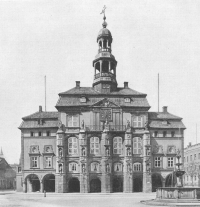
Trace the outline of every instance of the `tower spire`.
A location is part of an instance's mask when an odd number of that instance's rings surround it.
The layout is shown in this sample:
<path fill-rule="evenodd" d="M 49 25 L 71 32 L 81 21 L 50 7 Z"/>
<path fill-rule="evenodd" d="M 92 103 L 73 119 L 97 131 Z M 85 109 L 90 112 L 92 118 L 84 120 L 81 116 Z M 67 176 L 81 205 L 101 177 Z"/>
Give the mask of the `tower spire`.
<path fill-rule="evenodd" d="M 1 148 L 0 157 L 4 157 L 2 147 Z"/>
<path fill-rule="evenodd" d="M 105 12 L 106 6 L 104 4 L 104 6 L 101 13 L 99 14 L 104 14 L 103 20 L 105 21 L 102 23 L 103 28 L 106 28 L 107 26 L 107 24 L 105 20 L 106 20 Z"/>

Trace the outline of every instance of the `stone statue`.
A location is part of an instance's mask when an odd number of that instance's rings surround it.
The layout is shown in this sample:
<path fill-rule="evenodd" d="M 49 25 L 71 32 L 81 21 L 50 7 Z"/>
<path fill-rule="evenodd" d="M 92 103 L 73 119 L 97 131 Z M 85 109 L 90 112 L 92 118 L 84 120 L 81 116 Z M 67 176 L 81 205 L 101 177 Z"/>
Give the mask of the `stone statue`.
<path fill-rule="evenodd" d="M 130 123 L 129 119 L 128 121 L 127 119 L 127 124 L 126 128 L 129 129 L 131 128 Z"/>
<path fill-rule="evenodd" d="M 62 157 L 63 156 L 62 149 L 63 148 L 59 148 L 59 157 Z"/>
<path fill-rule="evenodd" d="M 62 164 L 59 164 L 59 173 L 62 173 L 63 171 Z"/>
<path fill-rule="evenodd" d="M 85 170 L 85 164 L 82 164 L 82 171 L 84 174 Z"/>
<path fill-rule="evenodd" d="M 146 121 L 144 126 L 145 130 L 148 130 L 149 124 L 148 125 L 148 120 Z"/>
<path fill-rule="evenodd" d="M 82 148 L 82 156 L 85 156 L 86 155 L 85 148 Z"/>
<path fill-rule="evenodd" d="M 106 148 L 106 156 L 109 156 L 110 155 L 109 148 Z"/>
<path fill-rule="evenodd" d="M 129 147 L 127 149 L 127 156 L 131 156 L 131 151 Z"/>
<path fill-rule="evenodd" d="M 109 164 L 106 164 L 106 172 L 109 172 L 110 171 L 109 166 Z"/>
<path fill-rule="evenodd" d="M 84 120 L 82 120 L 81 123 L 81 129 L 84 129 Z"/>

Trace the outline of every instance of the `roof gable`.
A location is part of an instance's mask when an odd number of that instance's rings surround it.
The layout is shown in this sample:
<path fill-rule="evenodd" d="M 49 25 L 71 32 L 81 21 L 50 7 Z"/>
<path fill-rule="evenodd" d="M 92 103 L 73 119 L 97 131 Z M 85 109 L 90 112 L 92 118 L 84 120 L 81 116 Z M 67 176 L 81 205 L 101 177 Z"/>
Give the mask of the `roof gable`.
<path fill-rule="evenodd" d="M 103 99 L 93 104 L 92 106 L 101 107 L 121 107 L 118 105 L 106 98 L 103 98 Z"/>

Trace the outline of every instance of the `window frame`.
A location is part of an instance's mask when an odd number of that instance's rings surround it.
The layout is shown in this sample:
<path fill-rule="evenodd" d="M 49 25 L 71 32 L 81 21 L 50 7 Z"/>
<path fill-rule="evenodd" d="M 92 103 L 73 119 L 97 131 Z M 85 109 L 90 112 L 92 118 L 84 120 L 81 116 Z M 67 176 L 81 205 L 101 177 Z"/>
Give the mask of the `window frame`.
<path fill-rule="evenodd" d="M 77 127 L 78 129 L 79 125 L 79 115 L 77 114 L 71 114 L 73 115 L 68 114 L 67 119 L 67 126 L 70 127 Z"/>
<path fill-rule="evenodd" d="M 115 162 L 117 163 L 114 163 L 114 172 L 123 172 L 123 167 L 122 163 L 118 162 Z M 118 165 L 119 169 L 120 170 L 116 170 Z M 119 166 L 120 166 L 120 167 L 119 168 Z"/>
<path fill-rule="evenodd" d="M 48 168 L 49 169 L 53 168 L 53 157 L 51 156 L 45 155 L 44 158 L 44 168 Z M 52 166 L 48 166 L 47 163 L 47 162 L 46 158 L 49 158 L 51 165 Z"/>
<path fill-rule="evenodd" d="M 157 168 L 161 168 L 162 166 L 162 157 L 155 157 L 154 160 L 154 167 Z M 160 163 L 159 165 L 157 164 Z M 159 160 L 158 161 L 158 159 L 159 159 Z"/>
<path fill-rule="evenodd" d="M 39 168 L 39 156 L 35 155 L 31 156 L 30 157 L 30 168 L 35 168 L 33 169 Z M 34 161 L 33 158 L 36 158 Z M 37 163 L 36 167 L 35 164 L 35 163 Z"/>
<path fill-rule="evenodd" d="M 119 154 L 117 155 L 122 155 L 123 153 L 123 141 L 122 137 L 116 136 L 118 137 L 114 137 L 113 140 L 113 154 L 115 155 Z M 121 144 L 121 148 L 120 146 Z M 115 141 L 116 140 L 118 141 Z"/>
<path fill-rule="evenodd" d="M 72 173 L 78 172 L 78 163 L 74 162 L 70 162 L 68 166 L 69 168 L 69 172 L 74 172 Z M 73 169 L 75 166 L 75 170 Z"/>
<path fill-rule="evenodd" d="M 133 150 L 133 154 L 137 155 L 141 155 L 142 153 L 142 141 L 141 137 L 134 137 L 132 138 L 133 144 L 132 146 Z M 139 152 L 140 149 L 140 154 Z M 139 146 L 140 144 L 140 148 Z"/>
<path fill-rule="evenodd" d="M 133 171 L 136 172 L 141 172 L 142 170 L 142 164 L 138 162 L 137 162 L 133 164 Z"/>
<path fill-rule="evenodd" d="M 78 155 L 79 150 L 78 149 L 78 138 L 76 137 L 69 137 L 68 140 L 68 154 L 71 155 Z M 75 145 L 73 144 L 76 144 L 76 147 L 74 147 Z M 72 142 L 70 140 L 71 138 Z M 76 140 L 75 142 L 73 141 Z M 71 153 L 70 151 L 71 148 Z M 70 145 L 71 143 L 71 147 Z M 76 154 L 75 152 L 76 150 Z"/>
<path fill-rule="evenodd" d="M 97 155 L 101 154 L 100 153 L 100 141 L 99 137 L 91 137 L 90 140 L 90 154 Z M 93 154 L 92 152 L 93 149 Z M 92 140 L 93 138 L 93 142 Z M 98 144 L 98 148 L 97 146 Z M 98 149 L 98 153 L 97 151 Z"/>
<path fill-rule="evenodd" d="M 167 162 L 167 167 L 169 168 L 173 168 L 174 166 L 174 157 L 168 157 Z"/>
<path fill-rule="evenodd" d="M 135 116 L 134 114 L 133 118 L 133 122 L 132 126 L 135 128 L 142 128 L 143 126 L 143 116 Z M 141 120 L 139 120 L 140 117 Z"/>

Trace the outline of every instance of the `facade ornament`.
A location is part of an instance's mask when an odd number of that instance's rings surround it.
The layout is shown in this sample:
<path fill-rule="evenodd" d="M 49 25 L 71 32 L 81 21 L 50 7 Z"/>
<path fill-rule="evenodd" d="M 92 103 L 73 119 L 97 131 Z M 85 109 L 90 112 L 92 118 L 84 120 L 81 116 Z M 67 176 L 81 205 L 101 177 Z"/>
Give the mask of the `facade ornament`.
<path fill-rule="evenodd" d="M 144 126 L 145 130 L 148 130 L 149 124 L 147 119 Z"/>
<path fill-rule="evenodd" d="M 58 151 L 59 151 L 59 157 L 62 157 L 63 155 L 63 151 L 61 147 L 60 147 Z"/>
<path fill-rule="evenodd" d="M 129 129 L 131 128 L 130 123 L 129 119 L 128 121 L 127 119 L 127 124 L 126 128 Z"/>
<path fill-rule="evenodd" d="M 110 156 L 110 152 L 108 146 L 106 149 L 106 156 Z"/>
<path fill-rule="evenodd" d="M 82 156 L 85 156 L 86 154 L 85 148 L 83 146 L 82 151 Z"/>

